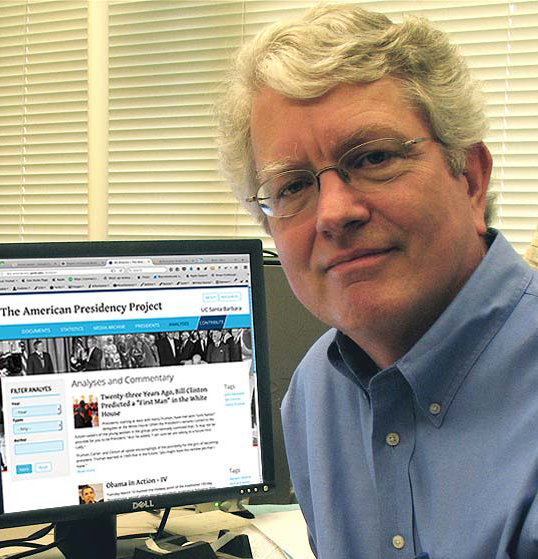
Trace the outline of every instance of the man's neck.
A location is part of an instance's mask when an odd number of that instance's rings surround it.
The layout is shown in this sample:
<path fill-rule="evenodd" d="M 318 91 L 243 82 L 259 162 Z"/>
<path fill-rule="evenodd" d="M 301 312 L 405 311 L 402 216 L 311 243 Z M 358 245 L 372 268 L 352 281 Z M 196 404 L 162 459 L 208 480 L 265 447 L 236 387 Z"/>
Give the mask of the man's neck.
<path fill-rule="evenodd" d="M 390 338 L 389 333 L 386 329 L 381 336 L 377 340 L 365 340 L 363 336 L 356 336 L 347 334 L 360 348 L 364 350 L 381 371 L 382 370 L 392 365 L 402 357 L 416 344 L 423 334 L 408 335 L 406 336 L 404 332 L 397 332 Z"/>

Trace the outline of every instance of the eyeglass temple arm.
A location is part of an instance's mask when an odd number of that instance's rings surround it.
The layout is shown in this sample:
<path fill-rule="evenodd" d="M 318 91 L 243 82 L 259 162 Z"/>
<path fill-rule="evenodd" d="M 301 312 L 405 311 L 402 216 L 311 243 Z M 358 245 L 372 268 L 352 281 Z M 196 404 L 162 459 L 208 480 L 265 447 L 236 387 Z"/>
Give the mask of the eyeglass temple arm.
<path fill-rule="evenodd" d="M 422 138 L 412 139 L 414 140 L 409 140 L 403 143 L 403 146 L 407 147 L 410 146 L 426 141 L 430 140 L 431 141 L 436 141 L 432 138 L 428 137 L 420 137 Z"/>

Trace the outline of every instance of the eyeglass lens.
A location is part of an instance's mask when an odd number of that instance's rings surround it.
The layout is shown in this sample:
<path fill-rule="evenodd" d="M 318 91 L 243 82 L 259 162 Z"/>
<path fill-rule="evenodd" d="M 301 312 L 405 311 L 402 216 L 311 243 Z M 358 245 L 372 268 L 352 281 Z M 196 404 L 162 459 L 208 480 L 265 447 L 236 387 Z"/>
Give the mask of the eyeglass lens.
<path fill-rule="evenodd" d="M 366 191 L 375 189 L 400 176 L 408 170 L 410 161 L 407 155 L 407 149 L 403 142 L 393 139 L 381 139 L 365 143 L 355 147 L 344 154 L 334 168 L 345 181 L 358 189 Z M 307 170 L 291 170 L 277 174 L 263 183 L 257 193 L 257 199 L 261 209 L 267 215 L 277 217 L 286 217 L 295 215 L 313 204 L 319 193 L 319 177 L 314 172 Z"/>

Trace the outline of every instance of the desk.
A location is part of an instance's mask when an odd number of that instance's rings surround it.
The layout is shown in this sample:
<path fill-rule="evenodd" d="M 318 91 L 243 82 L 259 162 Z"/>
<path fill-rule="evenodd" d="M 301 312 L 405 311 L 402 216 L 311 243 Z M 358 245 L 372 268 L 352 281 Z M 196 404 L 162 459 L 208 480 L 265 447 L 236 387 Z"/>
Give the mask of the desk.
<path fill-rule="evenodd" d="M 219 511 L 215 511 L 197 514 L 180 509 L 173 509 L 166 526 L 168 532 L 185 535 L 191 541 L 215 541 L 219 529 L 226 529 L 239 533 L 246 533 L 249 537 L 254 559 L 315 559 L 310 551 L 306 536 L 306 527 L 297 506 L 275 506 L 259 505 L 250 507 L 256 516 L 253 521 Z M 160 517 L 147 512 L 129 513 L 117 516 L 118 536 L 129 534 L 154 532 L 160 523 Z M 38 530 L 40 526 L 27 526 L 0 530 L 0 541 L 25 537 Z M 135 546 L 143 542 L 140 538 L 128 540 L 118 540 L 118 559 L 128 559 L 132 556 Z M 58 549 L 51 549 L 32 556 L 38 559 L 65 559 Z M 28 548 L 0 548 L 0 559 L 27 549 Z M 45 544 L 52 542 L 52 535 L 50 534 L 38 541 Z M 281 545 L 288 554 L 280 551 L 275 543 Z"/>

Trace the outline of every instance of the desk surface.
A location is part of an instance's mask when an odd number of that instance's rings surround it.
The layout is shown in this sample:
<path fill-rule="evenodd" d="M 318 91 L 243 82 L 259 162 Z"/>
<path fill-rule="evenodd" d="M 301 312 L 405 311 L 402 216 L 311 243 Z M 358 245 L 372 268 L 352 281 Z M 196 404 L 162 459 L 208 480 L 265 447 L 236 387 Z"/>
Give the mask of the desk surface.
<path fill-rule="evenodd" d="M 246 533 L 249 537 L 254 559 L 314 559 L 308 545 L 304 521 L 296 506 L 289 507 L 273 506 L 254 506 L 250 507 L 256 516 L 253 521 L 219 511 L 206 512 L 198 514 L 180 509 L 173 509 L 166 526 L 167 532 L 184 535 L 191 541 L 205 541 L 212 542 L 217 538 L 219 529 L 226 529 L 238 533 Z M 118 516 L 118 536 L 154 532 L 160 523 L 160 517 L 147 512 L 138 512 Z M 27 526 L 0 530 L 0 541 L 17 538 L 24 538 L 36 531 L 39 526 Z M 118 544 L 118 559 L 127 559 L 132 557 L 135 546 L 142 543 L 144 539 L 135 539 L 123 540 L 119 539 Z M 64 559 L 63 554 L 57 549 L 51 549 L 32 556 L 38 559 Z M 28 549 L 26 548 L 12 548 L 0 548 L 0 559 Z M 39 543 L 51 543 L 53 538 L 52 533 L 39 540 Z M 280 551 L 279 546 L 288 553 Z"/>

